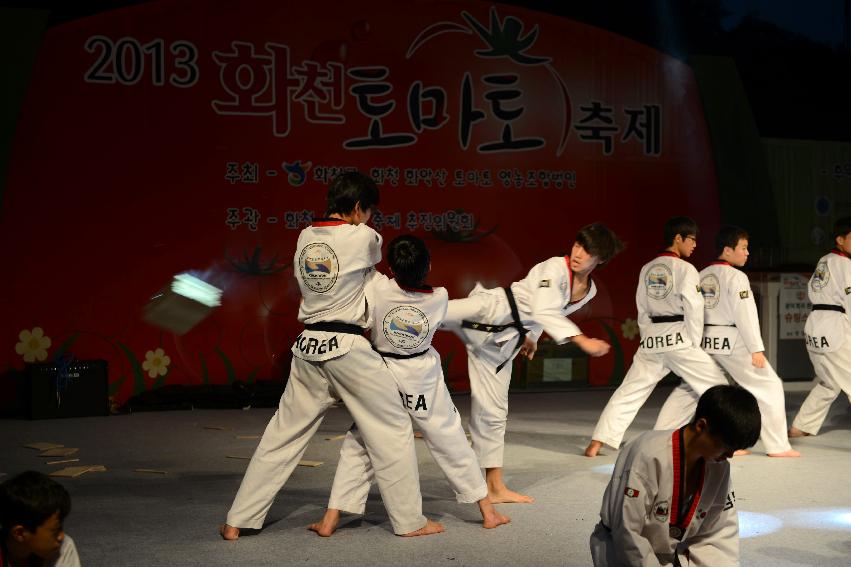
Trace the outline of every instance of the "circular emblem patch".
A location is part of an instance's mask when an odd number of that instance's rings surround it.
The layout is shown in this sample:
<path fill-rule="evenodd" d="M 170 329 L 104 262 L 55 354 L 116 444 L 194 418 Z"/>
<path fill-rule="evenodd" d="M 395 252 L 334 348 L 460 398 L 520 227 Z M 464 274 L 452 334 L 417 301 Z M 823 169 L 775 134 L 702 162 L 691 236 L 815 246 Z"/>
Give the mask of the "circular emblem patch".
<path fill-rule="evenodd" d="M 339 265 L 336 254 L 326 243 L 313 243 L 308 245 L 303 249 L 299 258 L 299 270 L 301 278 L 307 288 L 317 293 L 324 293 L 331 289 L 336 282 L 339 272 Z"/>
<path fill-rule="evenodd" d="M 720 294 L 720 286 L 718 278 L 713 274 L 709 274 L 700 280 L 700 289 L 705 301 L 705 308 L 712 309 L 718 305 Z"/>
<path fill-rule="evenodd" d="M 655 264 L 648 269 L 645 278 L 645 284 L 648 296 L 658 300 L 664 299 L 670 292 L 673 286 L 673 279 L 671 270 L 666 264 Z"/>
<path fill-rule="evenodd" d="M 819 291 L 825 287 L 829 281 L 830 277 L 829 269 L 826 261 L 821 261 L 817 265 L 811 280 L 812 289 Z"/>
<path fill-rule="evenodd" d="M 414 349 L 421 345 L 429 333 L 429 323 L 425 313 L 412 306 L 400 306 L 391 310 L 385 317 L 383 321 L 383 332 L 388 341 L 395 347 L 401 349 Z"/>

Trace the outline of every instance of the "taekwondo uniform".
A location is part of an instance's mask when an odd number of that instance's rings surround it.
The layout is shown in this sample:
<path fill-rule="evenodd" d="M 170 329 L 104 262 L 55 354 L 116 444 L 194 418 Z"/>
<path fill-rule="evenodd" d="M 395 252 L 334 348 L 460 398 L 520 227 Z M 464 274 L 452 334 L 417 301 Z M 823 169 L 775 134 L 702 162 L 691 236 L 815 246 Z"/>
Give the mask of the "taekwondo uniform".
<path fill-rule="evenodd" d="M 751 354 L 765 351 L 760 332 L 756 305 L 747 275 L 727 262 L 717 260 L 700 272 L 700 285 L 704 297 L 705 313 L 702 347 L 738 384 L 753 394 L 757 400 L 762 418 L 761 438 L 767 453 L 772 454 L 788 451 L 792 448 L 788 440 L 783 383 L 769 364 L 762 368 L 753 367 Z M 691 420 L 699 398 L 687 384 L 682 384 L 672 392 L 661 409 L 655 429 L 669 429 L 682 426 Z"/>
<path fill-rule="evenodd" d="M 403 534 L 425 527 L 426 519 L 422 514 L 417 464 L 410 419 L 400 404 L 394 380 L 380 356 L 363 336 L 368 316 L 364 287 L 367 278 L 381 258 L 381 236 L 366 225 L 352 225 L 338 219 L 319 219 L 300 233 L 294 258 L 295 273 L 302 295 L 298 318 L 306 326 L 292 347 L 293 358 L 288 382 L 277 411 L 269 423 L 251 460 L 226 521 L 233 527 L 260 528 L 276 495 L 296 466 L 330 406 L 342 398 L 362 434 L 375 471 L 375 476 L 395 533 Z"/>
<path fill-rule="evenodd" d="M 478 283 L 467 298 L 450 301 L 444 328 L 454 331 L 466 345 L 471 393 L 470 433 L 474 450 L 482 468 L 498 468 L 503 466 L 504 439 L 508 408 L 508 393 L 513 359 L 527 335 L 536 342 L 544 330 L 558 344 L 567 342 L 571 337 L 582 334 L 581 330 L 566 317 L 586 304 L 596 295 L 596 286 L 590 278 L 589 290 L 585 297 L 575 303 L 571 302 L 573 278 L 569 257 L 554 257 L 538 264 L 531 269 L 525 278 L 506 288 L 486 289 Z"/>
<path fill-rule="evenodd" d="M 828 413 L 831 404 L 842 390 L 851 399 L 851 311 L 851 258 L 841 250 L 836 249 L 821 258 L 809 282 L 808 293 L 813 309 L 805 324 L 806 345 L 816 376 L 815 385 L 801 407 L 792 427 L 813 435 L 817 434 Z"/>
<path fill-rule="evenodd" d="M 477 460 L 463 429 L 460 416 L 445 385 L 439 353 L 431 345 L 434 334 L 446 314 L 448 299 L 447 289 L 440 287 L 405 287 L 377 272 L 367 285 L 366 294 L 371 314 L 371 339 L 373 346 L 382 356 L 395 379 L 401 401 L 422 433 L 426 445 L 450 483 L 458 502 L 471 503 L 487 497 L 488 489 Z M 374 472 L 358 429 L 354 427 L 347 434 L 342 446 L 328 507 L 355 514 L 363 514 Z"/>
<path fill-rule="evenodd" d="M 641 339 L 638 351 L 622 383 L 613 394 L 599 419 L 592 438 L 616 449 L 621 443 L 624 433 L 656 385 L 671 370 L 686 381 L 699 396 L 707 389 L 717 384 L 727 384 L 727 380 L 714 362 L 700 347 L 703 332 L 704 304 L 699 285 L 698 273 L 694 266 L 671 252 L 663 252 L 642 267 L 636 293 L 636 301 Z"/>
<path fill-rule="evenodd" d="M 685 488 L 685 453 L 682 430 L 645 432 L 628 444 L 618 456 L 612 478 L 604 493 L 599 522 L 589 540 L 594 567 L 613 566 L 656 566 L 731 567 L 739 565 L 738 520 L 735 505 L 735 495 L 730 486 L 730 467 L 728 461 L 704 462 L 697 490 L 689 501 Z"/>

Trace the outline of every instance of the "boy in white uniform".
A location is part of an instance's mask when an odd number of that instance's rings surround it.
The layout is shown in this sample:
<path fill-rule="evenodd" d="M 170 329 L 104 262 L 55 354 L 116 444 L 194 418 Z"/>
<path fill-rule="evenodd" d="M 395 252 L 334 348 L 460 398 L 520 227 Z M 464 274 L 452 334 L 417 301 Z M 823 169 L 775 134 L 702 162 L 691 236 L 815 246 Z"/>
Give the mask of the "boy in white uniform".
<path fill-rule="evenodd" d="M 658 566 L 739 567 L 738 519 L 735 507 L 735 494 L 731 489 L 729 459 L 735 450 L 752 446 L 758 438 L 760 430 L 760 415 L 756 399 L 747 391 L 734 386 L 724 385 L 711 387 L 700 397 L 693 422 L 679 430 L 646 432 L 627 444 L 618 456 L 612 478 L 605 492 L 600 514 L 601 518 L 590 538 L 592 559 L 595 567 L 611 566 L 644 567 Z"/>
<path fill-rule="evenodd" d="M 699 347 L 703 333 L 704 301 L 700 290 L 697 270 L 682 258 L 688 258 L 695 248 L 698 228 L 694 220 L 688 217 L 674 217 L 665 222 L 664 237 L 667 249 L 642 267 L 636 293 L 637 317 L 641 338 L 638 351 L 622 383 L 613 394 L 599 419 L 585 454 L 589 457 L 595 457 L 604 444 L 617 449 L 626 430 L 659 381 L 671 370 L 692 386 L 693 390 L 700 394 L 713 385 L 726 384 L 726 379 L 710 357 Z"/>
<path fill-rule="evenodd" d="M 491 502 L 532 502 L 533 498 L 508 490 L 502 476 L 504 443 L 508 406 L 508 392 L 514 355 L 519 353 L 531 359 L 536 349 L 536 342 L 544 330 L 557 343 L 573 342 L 589 355 L 596 357 L 605 355 L 611 346 L 604 341 L 587 337 L 566 317 L 590 301 L 597 292 L 590 274 L 596 267 L 608 261 L 624 247 L 612 231 L 599 222 L 583 227 L 577 235 L 570 256 L 551 258 L 534 266 L 525 278 L 506 288 L 486 289 L 478 283 L 467 298 L 450 301 L 444 328 L 453 330 L 466 345 L 471 393 L 470 432 L 473 446 L 481 466 L 485 469 Z"/>
<path fill-rule="evenodd" d="M 398 402 L 394 380 L 382 359 L 363 336 L 368 314 L 364 290 L 365 281 L 381 258 L 381 236 L 365 224 L 369 220 L 372 207 L 378 203 L 378 190 L 371 178 L 356 172 L 342 174 L 331 183 L 328 192 L 327 219 L 318 219 L 299 234 L 294 264 L 302 296 L 298 318 L 306 326 L 292 347 L 293 358 L 288 382 L 277 412 L 270 421 L 251 460 L 221 533 L 225 539 L 238 539 L 240 528 L 260 529 L 278 492 L 298 463 L 330 406 L 342 398 L 362 434 L 375 469 L 375 476 L 395 534 L 409 536 L 442 532 L 442 526 L 423 517 L 417 466 L 410 419 Z"/>
<path fill-rule="evenodd" d="M 466 437 L 459 414 L 445 385 L 439 353 L 430 345 L 434 334 L 447 312 L 448 296 L 446 288 L 430 286 L 424 283 L 430 268 L 430 255 L 424 242 L 415 236 L 403 235 L 393 240 L 388 247 L 388 261 L 394 280 L 375 272 L 366 289 L 371 321 L 370 332 L 372 345 L 382 356 L 396 381 L 401 402 L 416 423 L 428 448 L 453 488 L 459 503 L 478 503 L 485 528 L 494 528 L 510 520 L 498 513 L 488 499 L 488 490 L 476 457 Z M 363 514 L 374 472 L 359 431 L 354 426 L 347 434 L 342 447 L 327 511 L 322 521 L 309 526 L 321 536 L 330 536 L 336 528 L 342 511 L 354 514 Z"/>
<path fill-rule="evenodd" d="M 801 407 L 789 432 L 790 438 L 818 434 L 831 405 L 842 390 L 851 401 L 851 313 L 851 217 L 843 217 L 835 222 L 833 231 L 836 247 L 829 253 L 821 258 L 809 282 L 808 291 L 813 310 L 805 324 L 806 343 L 816 376 L 815 385 Z"/>
<path fill-rule="evenodd" d="M 773 457 L 799 457 L 800 453 L 792 449 L 788 441 L 783 384 L 764 356 L 764 348 L 760 332 L 756 305 L 747 275 L 738 269 L 746 263 L 748 256 L 748 235 L 745 230 L 734 226 L 728 226 L 721 229 L 716 237 L 717 260 L 700 272 L 700 283 L 705 302 L 704 333 L 702 347 L 732 378 L 735 382 L 752 393 L 758 401 L 762 418 L 761 438 L 767 454 Z M 666 430 L 678 427 L 689 421 L 697 403 L 697 396 L 687 384 L 682 384 L 672 392 L 661 409 L 655 429 Z"/>

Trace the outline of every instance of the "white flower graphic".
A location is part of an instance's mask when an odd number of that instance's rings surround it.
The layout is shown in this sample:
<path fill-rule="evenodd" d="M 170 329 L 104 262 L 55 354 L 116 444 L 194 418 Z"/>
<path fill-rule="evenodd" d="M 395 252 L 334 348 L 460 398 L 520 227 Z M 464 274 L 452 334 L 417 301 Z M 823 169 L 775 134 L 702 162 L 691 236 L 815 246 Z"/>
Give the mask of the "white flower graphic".
<path fill-rule="evenodd" d="M 631 340 L 639 334 L 639 328 L 636 320 L 631 318 L 625 320 L 621 326 L 621 330 L 624 337 Z"/>
<path fill-rule="evenodd" d="M 169 356 L 166 356 L 162 348 L 158 348 L 154 351 L 147 351 L 145 355 L 146 360 L 142 364 L 143 370 L 147 371 L 149 378 L 155 378 L 158 376 L 163 376 L 167 373 L 167 368 L 171 361 Z"/>
<path fill-rule="evenodd" d="M 31 331 L 24 329 L 19 334 L 20 342 L 16 343 L 15 350 L 18 354 L 23 356 L 25 362 L 44 361 L 47 357 L 47 349 L 51 346 L 52 342 L 49 337 L 44 336 L 42 328 L 36 327 Z"/>

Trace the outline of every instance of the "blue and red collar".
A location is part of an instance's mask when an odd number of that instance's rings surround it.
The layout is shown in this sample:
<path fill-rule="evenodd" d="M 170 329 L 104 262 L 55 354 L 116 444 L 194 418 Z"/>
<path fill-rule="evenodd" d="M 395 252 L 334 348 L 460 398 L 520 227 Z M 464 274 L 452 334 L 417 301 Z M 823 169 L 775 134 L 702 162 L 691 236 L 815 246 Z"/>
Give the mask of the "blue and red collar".
<path fill-rule="evenodd" d="M 848 254 L 841 250 L 837 248 L 835 248 L 830 251 L 830 253 L 845 257 L 851 259 L 851 258 Z"/>

